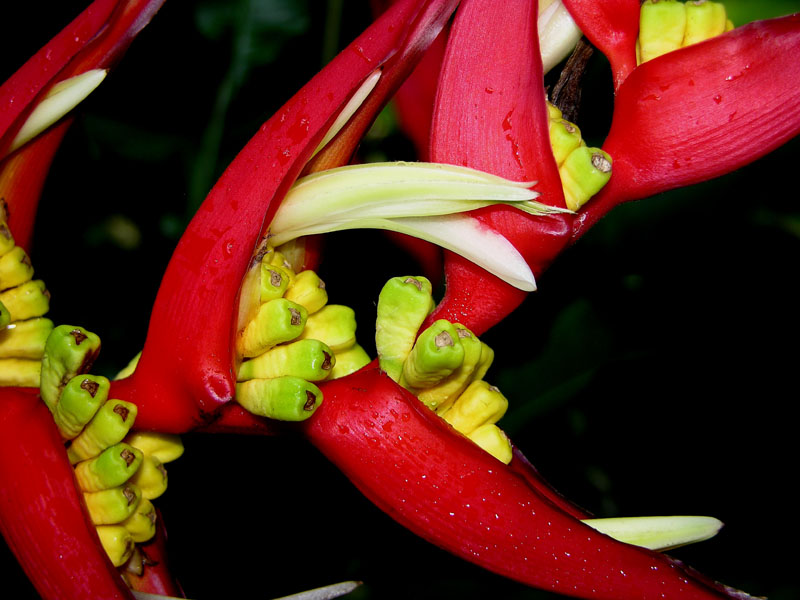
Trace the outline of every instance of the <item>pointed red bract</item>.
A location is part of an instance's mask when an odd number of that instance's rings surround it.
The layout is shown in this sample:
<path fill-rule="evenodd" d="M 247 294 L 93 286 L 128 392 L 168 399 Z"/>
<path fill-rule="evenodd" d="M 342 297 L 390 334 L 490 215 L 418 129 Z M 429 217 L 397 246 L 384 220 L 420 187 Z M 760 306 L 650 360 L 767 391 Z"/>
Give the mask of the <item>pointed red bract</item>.
<path fill-rule="evenodd" d="M 11 231 L 22 247 L 28 249 L 41 187 L 53 156 L 65 132 L 64 120 L 55 126 L 60 131 L 31 141 L 11 156 L 6 156 L 6 152 L 30 113 L 54 84 L 92 69 L 109 69 L 119 60 L 135 37 L 149 22 L 165 0 L 129 0 L 121 1 L 97 0 L 22 66 L 0 89 L 0 177 L 5 179 L 9 161 L 14 163 L 13 185 L 4 185 L 0 193 L 9 206 Z"/>
<path fill-rule="evenodd" d="M 577 597 L 617 600 L 630 598 L 644 600 L 670 598 L 705 600 L 733 597 L 694 578 L 688 571 L 664 555 L 616 541 L 587 527 L 534 491 L 523 478 L 458 433 L 374 366 L 349 377 L 324 384 L 325 400 L 312 418 L 301 425 L 311 441 L 376 505 L 413 532 L 456 555 L 522 583 Z"/>
<path fill-rule="evenodd" d="M 8 204 L 8 224 L 17 245 L 30 252 L 34 221 L 40 196 L 53 159 L 67 130 L 71 124 L 71 119 L 67 118 L 62 120 L 47 131 L 41 134 L 0 163 L 0 197 Z"/>
<path fill-rule="evenodd" d="M 240 283 L 279 203 L 346 102 L 371 72 L 383 67 L 381 81 L 348 126 L 320 153 L 323 163 L 347 161 L 356 147 L 349 138 L 360 135 L 438 34 L 457 4 L 455 0 L 407 0 L 397 3 L 319 73 L 261 128 L 223 174 L 190 224 L 170 262 L 157 297 L 141 361 L 133 376 L 114 385 L 114 395 L 134 400 L 140 407 L 136 426 L 164 431 L 181 432 L 213 420 L 216 409 L 233 399 L 234 387 L 232 339 L 235 332 Z"/>
<path fill-rule="evenodd" d="M 640 0 L 562 0 L 573 19 L 592 44 L 604 53 L 611 64 L 615 91 L 636 67 L 635 48 L 639 30 Z"/>
<path fill-rule="evenodd" d="M 39 594 L 46 600 L 91 598 L 110 600 L 134 599 L 132 595 L 106 556 L 85 508 L 82 496 L 76 487 L 73 470 L 68 460 L 61 436 L 48 409 L 35 393 L 4 388 L 0 393 L 0 483 L 0 530 Z"/>
<path fill-rule="evenodd" d="M 528 0 L 499 3 L 483 0 L 472 0 L 461 5 L 451 30 L 437 94 L 431 138 L 431 158 L 436 162 L 465 165 L 518 181 L 537 181 L 535 189 L 543 195 L 538 200 L 556 206 L 564 206 L 561 184 L 550 146 L 541 61 L 538 41 L 537 2 Z M 432 317 L 460 322 L 479 334 L 495 324 L 520 304 L 527 294 L 501 281 L 474 264 L 451 253 L 446 253 L 447 294 Z M 505 206 L 495 206 L 474 213 L 476 219 L 506 236 L 528 262 L 535 274 L 545 268 L 568 240 L 569 227 L 564 219 L 532 217 Z"/>
<path fill-rule="evenodd" d="M 800 133 L 800 69 L 796 57 L 800 51 L 800 14 L 782 18 L 752 23 L 707 41 L 672 52 L 639 66 L 624 83 L 617 95 L 613 122 L 604 148 L 614 158 L 613 175 L 608 185 L 582 210 L 576 235 L 580 235 L 600 216 L 621 202 L 643 198 L 660 192 L 710 179 L 730 172 L 766 154 Z"/>
<path fill-rule="evenodd" d="M 26 115 L 31 109 L 35 99 L 40 93 L 78 52 L 84 47 L 88 40 L 94 37 L 107 21 L 117 3 L 117 0 L 95 0 L 92 4 L 32 57 L 0 87 L 0 156 L 4 155 L 6 149 L 21 125 L 19 117 Z"/>

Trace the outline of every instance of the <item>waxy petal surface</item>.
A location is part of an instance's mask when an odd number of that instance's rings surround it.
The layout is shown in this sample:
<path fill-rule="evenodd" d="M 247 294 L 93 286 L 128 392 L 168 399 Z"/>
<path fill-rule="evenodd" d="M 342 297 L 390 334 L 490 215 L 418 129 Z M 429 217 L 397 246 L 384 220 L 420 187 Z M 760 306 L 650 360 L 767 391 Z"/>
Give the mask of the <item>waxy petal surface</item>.
<path fill-rule="evenodd" d="M 752 23 L 707 41 L 662 56 L 637 67 L 617 93 L 613 123 L 603 148 L 614 157 L 614 173 L 608 185 L 582 211 L 576 233 L 580 234 L 601 215 L 620 202 L 643 198 L 660 192 L 710 179 L 735 170 L 780 146 L 800 132 L 800 67 L 796 60 L 800 47 L 800 14 Z"/>
<path fill-rule="evenodd" d="M 116 570 L 108 560 L 88 516 L 60 435 L 47 408 L 37 395 L 13 389 L 3 389 L 0 393 L 0 490 L 0 530 L 38 592 L 45 600 L 88 598 L 107 600 L 134 599 Z"/>
<path fill-rule="evenodd" d="M 483 0 L 462 2 L 451 30 L 438 88 L 431 139 L 431 157 L 433 161 L 468 166 L 519 181 L 538 181 L 535 189 L 543 195 L 538 200 L 550 205 L 564 206 L 561 184 L 550 146 L 538 36 L 538 2 L 526 0 L 499 3 Z M 447 294 L 432 318 L 444 318 L 462 323 L 479 335 L 520 305 L 526 294 L 501 282 L 470 262 L 448 253 L 446 257 Z M 535 275 L 546 267 L 568 239 L 569 226 L 566 217 L 532 217 L 504 207 L 492 207 L 475 212 L 475 217 L 485 226 L 496 230 L 508 238 L 528 262 Z"/>
<path fill-rule="evenodd" d="M 368 101 L 373 116 L 403 79 L 393 71 L 407 75 L 444 25 L 457 2 L 407 0 L 396 4 L 306 85 L 260 129 L 219 180 L 189 226 L 173 256 L 159 290 L 141 362 L 133 376 L 114 385 L 114 394 L 135 399 L 139 406 L 138 427 L 178 432 L 203 423 L 223 404 L 233 399 L 234 391 L 232 340 L 235 331 L 239 285 L 279 201 L 304 168 L 308 159 L 347 100 L 369 74 L 382 66 L 385 72 Z M 363 107 L 331 143 L 333 150 L 323 149 L 314 159 L 325 162 L 350 160 L 339 152 L 339 141 L 361 129 L 369 115 Z"/>
<path fill-rule="evenodd" d="M 578 26 L 591 43 L 603 52 L 608 58 L 612 68 L 615 91 L 636 67 L 636 58 L 635 49 L 639 26 L 640 4 L 639 0 L 562 0 Z"/>
<path fill-rule="evenodd" d="M 411 531 L 453 553 L 493 571 L 526 584 L 573 596 L 614 600 L 622 598 L 653 599 L 673 598 L 702 599 L 734 597 L 695 579 L 689 572 L 666 556 L 615 541 L 587 527 L 531 489 L 525 479 L 466 439 L 376 368 L 368 368 L 350 377 L 324 384 L 325 401 L 312 418 L 301 425 L 308 437 L 371 501 Z"/>

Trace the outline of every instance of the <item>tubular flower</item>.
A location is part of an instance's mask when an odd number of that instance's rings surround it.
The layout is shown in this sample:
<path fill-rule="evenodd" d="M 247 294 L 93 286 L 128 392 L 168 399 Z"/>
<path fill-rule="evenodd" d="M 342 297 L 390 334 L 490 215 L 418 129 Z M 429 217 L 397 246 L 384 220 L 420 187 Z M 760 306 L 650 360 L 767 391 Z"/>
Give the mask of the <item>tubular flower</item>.
<path fill-rule="evenodd" d="M 470 214 L 412 216 L 394 213 L 373 218 L 422 230 L 445 226 L 497 241 L 496 251 L 522 257 L 527 273 L 538 276 L 562 250 L 615 204 L 730 171 L 788 140 L 800 130 L 796 76 L 789 49 L 800 46 L 800 23 L 796 16 L 746 27 L 635 66 L 634 2 L 565 2 L 576 22 L 610 58 L 618 91 L 614 122 L 603 151 L 580 151 L 605 176 L 613 160 L 611 180 L 595 198 L 568 211 L 570 192 L 553 150 L 543 80 L 535 0 L 400 0 L 267 121 L 220 178 L 181 239 L 161 283 L 141 358 L 132 374 L 111 384 L 109 395 L 136 404 L 136 428 L 169 434 L 191 431 L 259 433 L 300 432 L 348 476 L 371 501 L 413 532 L 457 555 L 525 584 L 583 598 L 748 598 L 745 594 L 708 580 L 666 556 L 610 537 L 581 510 L 559 496 L 515 448 L 508 465 L 495 459 L 439 417 L 373 363 L 359 359 L 345 376 L 309 384 L 301 376 L 301 404 L 290 407 L 241 394 L 257 380 L 261 357 L 295 339 L 327 300 L 312 300 L 290 286 L 302 277 L 320 288 L 310 271 L 319 259 L 314 240 L 293 240 L 278 253 L 270 246 L 298 190 L 347 164 L 374 117 L 408 76 L 454 14 L 436 86 L 429 154 L 433 162 L 473 168 L 500 181 L 533 182 L 546 210 L 491 203 Z M 4 533 L 34 579 L 36 568 L 53 574 L 38 588 L 45 598 L 130 597 L 100 549 L 75 484 L 64 447 L 47 410 L 26 391 L 4 390 L 0 423 L 6 432 L 27 426 L 38 443 L 26 469 L 44 466 L 51 478 L 24 486 L 31 503 L 49 501 L 59 491 L 66 499 L 52 519 L 57 535 L 47 536 L 46 557 L 52 561 L 65 543 L 80 549 L 93 547 L 83 589 L 68 581 L 68 571 L 28 555 L 25 532 L 41 524 L 41 516 L 26 514 L 16 529 L 1 512 Z M 441 319 L 480 334 L 519 305 L 525 293 L 458 255 L 446 255 L 447 294 L 435 310 L 421 302 L 409 346 L 423 322 Z M 251 314 L 272 311 L 279 302 L 290 335 L 268 340 L 247 333 Z M 763 133 L 764 104 L 756 100 L 755 90 L 767 87 L 790 110 L 778 131 Z M 322 371 L 346 361 L 337 344 L 314 333 Z M 727 127 L 752 139 L 734 150 L 719 131 Z M 176 591 L 161 571 L 140 589 Z M 428 384 L 424 373 L 402 373 L 406 389 Z M 4 144 L 22 127 L 20 113 L 1 130 Z M 291 412 L 298 425 L 282 424 L 252 413 L 281 415 Z M 16 468 L 0 460 L 0 478 L 13 479 Z M 22 197 L 10 211 L 30 211 L 31 197 Z M 259 303 L 250 300 L 255 272 L 260 277 Z M 351 329 L 341 349 L 353 348 Z M 459 368 L 454 362 L 440 380 Z M 264 291 L 265 278 L 276 289 Z"/>

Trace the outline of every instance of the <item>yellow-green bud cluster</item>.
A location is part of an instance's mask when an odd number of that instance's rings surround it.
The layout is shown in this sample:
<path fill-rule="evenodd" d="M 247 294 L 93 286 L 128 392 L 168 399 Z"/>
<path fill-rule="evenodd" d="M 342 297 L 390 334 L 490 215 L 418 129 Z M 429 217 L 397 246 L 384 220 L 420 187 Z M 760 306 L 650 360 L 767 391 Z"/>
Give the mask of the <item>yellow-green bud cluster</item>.
<path fill-rule="evenodd" d="M 417 336 L 420 326 L 434 306 L 429 281 L 423 277 L 396 277 L 388 281 L 379 296 L 376 326 L 376 344 L 380 365 L 392 378 L 417 396 L 423 403 L 455 428 L 497 459 L 507 463 L 511 461 L 512 452 L 509 440 L 496 424 L 506 411 L 508 402 L 496 387 L 482 380 L 493 360 L 494 352 L 463 325 L 443 320 L 436 321 Z"/>
<path fill-rule="evenodd" d="M 728 19 L 725 7 L 722 3 L 705 0 L 690 0 L 684 3 L 676 0 L 645 0 L 641 7 L 639 36 L 636 44 L 637 63 L 640 64 L 672 51 L 712 38 L 734 28 L 732 22 Z"/>
<path fill-rule="evenodd" d="M 243 407 L 254 414 L 280 420 L 299 421 L 310 417 L 322 401 L 322 393 L 315 383 L 347 375 L 367 364 L 370 358 L 356 342 L 356 323 L 354 311 L 346 306 L 329 304 L 325 285 L 314 271 L 307 270 L 296 273 L 282 254 L 268 247 L 246 275 L 241 294 L 240 325 L 236 341 L 237 353 L 241 362 L 237 370 L 236 399 Z"/>
<path fill-rule="evenodd" d="M 177 436 L 144 432 L 129 433 L 138 412 L 135 404 L 120 400 L 108 399 L 110 385 L 107 378 L 86 373 L 99 351 L 100 339 L 81 327 L 65 326 L 55 327 L 44 343 L 40 395 L 51 411 L 62 436 L 68 443 L 67 454 L 75 469 L 75 478 L 82 492 L 89 516 L 96 527 L 99 539 L 113 564 L 119 566 L 125 564 L 135 552 L 135 544 L 149 540 L 155 535 L 156 512 L 150 501 L 166 491 L 167 475 L 162 463 L 177 459 L 183 452 L 183 445 Z"/>
<path fill-rule="evenodd" d="M 5 204 L 0 204 L 0 386 L 17 386 L 38 387 L 45 340 L 53 328 L 53 322 L 43 316 L 49 310 L 49 295 L 42 281 L 33 280 L 33 269 L 27 253 L 16 244 L 7 224 Z"/>
<path fill-rule="evenodd" d="M 611 156 L 601 149 L 588 147 L 582 139 L 580 129 L 574 124 L 564 119 L 560 110 L 548 102 L 549 132 L 551 146 L 558 169 L 567 208 L 575 212 L 603 188 L 611 177 L 612 165 Z"/>

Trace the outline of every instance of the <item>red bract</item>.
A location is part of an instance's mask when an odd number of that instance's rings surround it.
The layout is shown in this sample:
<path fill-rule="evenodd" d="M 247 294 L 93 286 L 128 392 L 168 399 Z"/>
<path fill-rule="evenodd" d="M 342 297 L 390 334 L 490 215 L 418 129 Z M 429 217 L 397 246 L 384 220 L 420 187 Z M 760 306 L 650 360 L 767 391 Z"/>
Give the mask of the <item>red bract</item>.
<path fill-rule="evenodd" d="M 169 266 L 157 298 L 142 359 L 133 377 L 114 384 L 112 395 L 139 404 L 138 428 L 176 432 L 194 429 L 270 433 L 278 428 L 233 404 L 233 344 L 240 281 L 255 256 L 283 195 L 302 172 L 346 163 L 370 121 L 437 36 L 455 8 L 456 0 L 400 1 L 270 119 L 226 171 L 185 233 Z M 373 366 L 343 379 L 321 385 L 326 399 L 316 414 L 298 428 L 374 502 L 412 531 L 462 557 L 524 583 L 587 598 L 699 598 L 747 597 L 706 581 L 667 557 L 609 539 L 579 522 L 584 513 L 556 495 L 519 453 L 509 466 L 501 464 L 461 436 Z M 608 143 L 620 165 L 606 192 L 577 216 L 529 217 L 504 207 L 481 210 L 474 218 L 502 233 L 518 247 L 537 275 L 582 231 L 615 203 L 731 170 L 789 138 L 798 131 L 796 74 L 784 58 L 768 67 L 768 76 L 740 83 L 745 99 L 710 114 L 681 112 L 679 84 L 697 89 L 692 101 L 708 100 L 713 76 L 700 75 L 689 85 L 685 66 L 692 60 L 716 61 L 733 47 L 726 41 L 701 45 L 710 55 L 689 48 L 634 70 L 628 61 L 632 42 L 628 11 L 619 24 L 623 37 L 595 35 L 591 38 L 610 54 L 620 88 L 614 124 Z M 525 0 L 501 3 L 484 0 L 465 0 L 454 22 L 438 86 L 431 151 L 434 160 L 464 164 L 517 179 L 536 180 L 546 202 L 563 205 L 560 181 L 550 152 L 536 32 L 537 2 Z M 461 322 L 479 333 L 516 308 L 524 295 L 463 260 L 450 256 L 447 264 L 448 290 L 436 315 Z M 729 139 L 715 134 L 733 107 L 741 111 L 741 131 L 753 133 L 762 109 L 754 103 L 756 85 L 765 86 L 790 102 L 790 120 L 777 135 L 767 134 L 730 160 L 723 159 Z M 677 89 L 653 101 L 671 107 L 669 131 L 678 133 L 662 147 L 684 157 L 697 132 L 703 133 L 706 153 L 716 158 L 702 167 L 688 166 L 676 176 L 662 159 L 639 155 L 661 144 L 660 139 L 628 141 L 630 127 L 646 136 L 663 136 L 662 114 L 642 108 L 646 95 L 666 82 Z M 766 37 L 777 40 L 777 47 L 797 48 L 798 21 L 791 18 L 727 35 L 753 72 L 763 47 L 753 41 Z M 335 140 L 309 163 L 311 155 L 338 113 L 368 75 L 380 68 L 383 72 L 378 86 Z M 597 3 L 571 2 L 574 12 L 587 11 L 578 21 L 616 23 L 617 16 Z M 68 488 L 68 467 L 62 455 L 52 469 L 58 487 Z M 38 407 L 36 428 L 54 431 L 42 406 Z M 95 568 L 98 577 L 107 579 L 107 565 Z M 75 535 L 86 535 L 86 523 L 81 521 Z M 616 3 L 629 10 L 633 3 Z"/>
<path fill-rule="evenodd" d="M 334 166 L 346 163 L 370 122 L 438 34 L 457 3 L 453 0 L 401 1 L 358 38 L 272 117 L 230 165 L 190 224 L 169 265 L 157 297 L 142 358 L 133 376 L 116 384 L 113 393 L 121 397 L 136 398 L 139 405 L 138 427 L 180 432 L 218 418 L 217 410 L 234 398 L 234 385 L 232 340 L 238 311 L 237 298 L 240 284 L 281 198 L 306 166 L 310 156 L 348 100 L 370 73 L 382 68 L 380 83 L 345 129 L 315 159 L 316 165 Z"/>
<path fill-rule="evenodd" d="M 800 68 L 792 58 L 800 47 L 800 14 L 749 24 L 718 37 L 665 55 L 638 67 L 618 90 L 612 126 L 604 146 L 614 159 L 614 173 L 609 183 L 577 218 L 576 235 L 582 233 L 586 227 L 617 204 L 716 177 L 740 168 L 788 141 L 800 131 Z"/>
<path fill-rule="evenodd" d="M 69 464 L 63 442 L 47 408 L 35 393 L 5 389 L 0 394 L 0 530 L 42 598 L 100 598 L 117 599 L 133 597 L 106 556 L 86 511 L 82 496 L 76 487 L 72 468 Z"/>
<path fill-rule="evenodd" d="M 4 197 L 10 208 L 10 225 L 15 232 L 17 244 L 25 248 L 29 247 L 33 221 L 42 185 L 54 153 L 60 143 L 70 119 L 66 117 L 62 124 L 37 137 L 11 156 L 6 158 L 9 146 L 31 112 L 54 84 L 92 69 L 109 69 L 119 60 L 132 41 L 163 4 L 164 0 L 95 0 L 88 8 L 30 59 L 0 87 L 0 197 Z"/>
<path fill-rule="evenodd" d="M 446 423 L 375 367 L 324 385 L 325 401 L 304 427 L 309 438 L 376 505 L 412 531 L 447 550 L 498 573 L 526 584 L 580 597 L 616 600 L 623 598 L 659 599 L 664 598 L 706 599 L 732 597 L 721 587 L 697 580 L 689 571 L 664 555 L 612 540 L 587 526 L 550 502 L 529 486 L 527 480 L 454 431 Z"/>
<path fill-rule="evenodd" d="M 570 239 L 574 240 L 617 204 L 716 177 L 739 168 L 786 142 L 800 132 L 800 71 L 792 58 L 800 47 L 800 20 L 794 16 L 751 24 L 699 44 L 669 53 L 628 72 L 628 60 L 618 57 L 633 54 L 636 35 L 630 26 L 632 8 L 623 2 L 619 12 L 607 12 L 601 2 L 567 2 L 577 21 L 589 25 L 588 36 L 610 54 L 618 87 L 611 131 L 603 147 L 615 160 L 610 183 L 573 217 L 535 218 L 501 207 L 479 212 L 477 218 L 509 238 L 524 256 L 538 277 Z M 435 115 L 431 151 L 437 161 L 492 166 L 507 176 L 517 167 L 506 167 L 496 158 L 488 160 L 483 138 L 468 136 L 469 123 L 489 112 L 495 118 L 484 134 L 509 162 L 511 157 L 524 157 L 525 149 L 510 151 L 512 143 L 532 143 L 531 161 L 538 159 L 542 165 L 534 178 L 545 202 L 560 204 L 561 191 L 549 148 L 543 148 L 548 126 L 543 114 L 543 90 L 540 76 L 538 93 L 519 88 L 513 98 L 489 93 L 495 74 L 481 58 L 496 49 L 475 47 L 470 51 L 451 42 L 446 61 L 438 92 L 437 111 L 455 117 L 455 123 L 444 136 L 436 131 L 444 122 Z M 434 317 L 458 319 L 477 332 L 486 330 L 510 312 L 523 299 L 521 293 L 459 257 L 446 254 L 447 292 Z M 538 115 L 521 138 L 512 128 L 514 124 L 497 118 L 532 102 Z M 472 28 L 476 46 L 483 39 L 496 40 L 489 33 L 509 35 L 507 25 L 486 23 L 485 30 L 473 22 L 463 26 L 467 33 Z M 532 71 L 538 73 L 538 57 L 529 53 L 527 66 L 520 67 L 521 75 L 508 74 L 508 85 L 516 85 Z M 458 94 L 446 94 L 448 68 L 452 69 Z M 608 31 L 619 31 L 607 39 Z"/>

